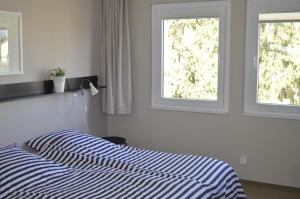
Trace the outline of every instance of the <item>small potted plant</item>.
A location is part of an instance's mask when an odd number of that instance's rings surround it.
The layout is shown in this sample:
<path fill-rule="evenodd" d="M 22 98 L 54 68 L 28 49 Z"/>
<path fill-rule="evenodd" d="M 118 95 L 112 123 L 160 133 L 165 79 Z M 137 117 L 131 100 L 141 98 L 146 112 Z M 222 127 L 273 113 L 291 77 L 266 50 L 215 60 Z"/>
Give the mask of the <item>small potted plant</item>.
<path fill-rule="evenodd" d="M 54 92 L 59 93 L 65 92 L 64 91 L 65 85 L 65 69 L 59 67 L 55 67 L 57 68 L 52 69 L 50 74 L 52 78 L 54 85 Z"/>

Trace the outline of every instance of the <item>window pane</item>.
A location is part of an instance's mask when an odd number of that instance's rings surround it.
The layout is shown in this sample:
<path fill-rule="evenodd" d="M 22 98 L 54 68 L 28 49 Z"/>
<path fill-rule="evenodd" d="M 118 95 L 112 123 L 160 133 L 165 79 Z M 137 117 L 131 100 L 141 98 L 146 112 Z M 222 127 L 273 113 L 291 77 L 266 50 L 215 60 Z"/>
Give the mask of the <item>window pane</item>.
<path fill-rule="evenodd" d="M 166 98 L 185 99 L 208 100 L 218 100 L 218 72 L 219 26 L 219 18 L 197 18 L 195 19 L 181 19 L 163 20 L 164 46 L 164 53 L 163 60 L 164 64 L 163 73 L 163 97 Z"/>
<path fill-rule="evenodd" d="M 300 23 L 299 21 L 300 17 L 299 13 L 277 13 L 273 14 L 260 14 L 260 24 L 259 28 L 260 32 L 259 45 L 258 92 L 258 103 L 269 104 L 293 105 L 300 106 Z"/>
<path fill-rule="evenodd" d="M 7 28 L 4 28 L 0 27 L 0 72 L 9 72 L 8 53 L 8 32 Z"/>

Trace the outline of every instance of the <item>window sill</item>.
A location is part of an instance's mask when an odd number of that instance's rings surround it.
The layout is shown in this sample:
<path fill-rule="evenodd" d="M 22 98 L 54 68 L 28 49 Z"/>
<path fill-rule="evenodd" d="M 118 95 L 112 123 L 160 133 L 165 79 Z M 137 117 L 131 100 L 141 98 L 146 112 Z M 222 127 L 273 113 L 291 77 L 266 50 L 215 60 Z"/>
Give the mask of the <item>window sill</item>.
<path fill-rule="evenodd" d="M 296 120 L 300 120 L 300 113 L 298 114 L 293 114 L 285 113 L 287 114 L 273 112 L 259 111 L 244 111 L 243 116 L 258 117 L 266 118 L 279 119 L 287 119 Z"/>
<path fill-rule="evenodd" d="M 204 113 L 222 114 L 224 115 L 228 114 L 228 109 L 224 109 L 204 108 L 198 107 L 180 106 L 165 105 L 159 104 L 154 104 L 150 106 L 151 109 L 156 110 L 161 110 L 174 111 L 187 112 Z"/>

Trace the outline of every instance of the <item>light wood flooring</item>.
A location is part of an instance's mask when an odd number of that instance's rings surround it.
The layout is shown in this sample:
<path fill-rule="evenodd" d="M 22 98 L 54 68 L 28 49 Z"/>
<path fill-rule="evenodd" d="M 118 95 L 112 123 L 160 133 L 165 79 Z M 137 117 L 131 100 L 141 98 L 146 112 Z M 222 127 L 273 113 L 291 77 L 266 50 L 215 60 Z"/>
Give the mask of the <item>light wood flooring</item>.
<path fill-rule="evenodd" d="M 260 183 L 253 182 L 247 181 L 242 181 L 243 186 L 247 195 L 248 199 L 300 199 L 300 189 L 287 187 Z"/>

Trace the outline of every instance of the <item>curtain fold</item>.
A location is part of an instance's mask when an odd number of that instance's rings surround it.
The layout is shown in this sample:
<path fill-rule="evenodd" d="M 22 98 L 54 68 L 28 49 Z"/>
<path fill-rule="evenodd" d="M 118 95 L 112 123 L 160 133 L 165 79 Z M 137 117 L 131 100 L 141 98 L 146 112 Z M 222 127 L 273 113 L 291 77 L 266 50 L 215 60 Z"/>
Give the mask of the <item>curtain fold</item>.
<path fill-rule="evenodd" d="M 101 10 L 100 31 L 101 35 L 100 40 L 100 83 L 107 85 L 107 89 L 103 89 L 103 112 L 107 114 L 114 114 L 118 115 L 125 114 L 130 114 L 132 111 L 132 94 L 131 71 L 130 37 L 129 33 L 128 4 L 128 0 L 101 0 Z"/>

